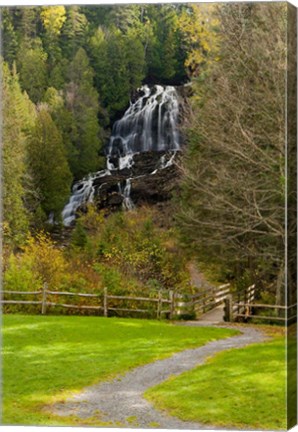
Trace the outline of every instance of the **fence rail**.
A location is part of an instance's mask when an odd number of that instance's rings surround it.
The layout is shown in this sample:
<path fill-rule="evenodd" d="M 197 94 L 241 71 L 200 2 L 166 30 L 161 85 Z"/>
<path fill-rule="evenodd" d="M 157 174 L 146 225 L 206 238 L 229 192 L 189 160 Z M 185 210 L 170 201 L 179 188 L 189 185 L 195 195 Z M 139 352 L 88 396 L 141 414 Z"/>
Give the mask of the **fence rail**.
<path fill-rule="evenodd" d="M 26 291 L 12 291 L 4 290 L 0 292 L 3 294 L 11 294 L 28 295 L 38 295 L 42 293 L 42 290 L 38 291 L 30 291 L 32 292 Z"/>
<path fill-rule="evenodd" d="M 230 322 L 239 320 L 239 318 L 247 320 L 254 319 L 269 321 L 274 322 L 283 322 L 288 325 L 295 322 L 297 318 L 297 303 L 288 306 L 282 305 L 277 305 L 258 303 L 253 302 L 247 300 L 246 302 L 242 301 L 234 300 L 233 295 L 229 295 L 225 300 L 224 315 L 224 320 Z M 265 314 L 256 313 L 256 311 L 261 309 Z M 270 311 L 274 311 L 278 311 L 276 315 L 270 314 Z M 246 297 L 247 299 L 250 297 Z"/>
<path fill-rule="evenodd" d="M 289 324 L 297 319 L 297 303 L 289 306 L 255 303 L 255 297 L 256 289 L 254 285 L 239 293 L 230 294 L 230 284 L 225 284 L 213 289 L 201 291 L 193 295 L 177 293 L 171 290 L 166 292 L 160 290 L 154 297 L 132 296 L 110 294 L 106 288 L 100 293 L 96 294 L 67 292 L 63 291 L 53 291 L 48 289 L 45 283 L 43 289 L 36 291 L 12 291 L 4 290 L 0 292 L 0 303 L 4 305 L 30 305 L 39 306 L 42 314 L 46 314 L 49 307 L 93 311 L 107 317 L 115 313 L 135 313 L 146 314 L 160 319 L 164 317 L 172 319 L 176 316 L 181 316 L 195 313 L 198 318 L 206 312 L 224 303 L 224 317 L 225 321 L 249 320 L 253 319 L 282 322 Z M 55 301 L 55 297 L 75 297 L 93 300 L 97 304 L 77 304 Z M 39 299 L 27 300 L 10 298 L 10 296 L 39 296 Z M 269 312 L 276 311 L 275 315 Z"/>
<path fill-rule="evenodd" d="M 109 300 L 124 301 L 122 300 L 135 302 L 139 303 L 140 302 L 152 303 L 155 304 L 156 310 L 156 316 L 159 320 L 163 314 L 169 313 L 171 319 L 174 315 L 170 312 L 174 310 L 174 298 L 173 291 L 169 291 L 169 298 L 163 298 L 161 290 L 158 293 L 158 298 L 125 296 L 120 296 L 108 294 L 106 287 L 104 290 L 103 308 L 104 312 L 104 316 L 108 316 L 109 311 L 129 312 L 130 313 L 134 312 L 143 313 L 149 313 L 148 309 L 134 308 L 121 307 L 109 306 Z M 166 303 L 171 305 L 170 310 L 162 310 L 162 305 Z"/>
<path fill-rule="evenodd" d="M 101 295 L 99 294 L 95 294 L 81 293 L 63 292 L 52 291 L 46 290 L 47 294 L 57 295 L 70 296 L 87 297 L 92 298 L 90 297 L 97 298 Z"/>
<path fill-rule="evenodd" d="M 194 313 L 198 316 L 222 303 L 229 292 L 230 288 L 230 284 L 224 284 L 219 287 L 201 291 L 195 294 L 186 294 L 176 293 L 170 289 L 165 296 L 165 291 L 160 291 L 153 297 L 125 295 L 116 295 L 111 293 L 105 288 L 102 293 L 96 294 L 67 292 L 65 291 L 54 291 L 47 288 L 45 283 L 43 289 L 38 291 L 11 291 L 3 290 L 0 294 L 5 295 L 5 299 L 0 299 L 0 303 L 7 305 L 41 305 L 41 314 L 46 314 L 49 307 L 82 310 L 92 310 L 100 312 L 107 317 L 110 312 L 120 312 L 148 314 L 155 316 L 159 319 L 165 316 L 171 319 L 175 316 L 182 317 Z M 93 304 L 89 305 L 55 301 L 54 298 L 61 297 L 83 298 L 95 300 L 97 304 Z M 8 295 L 27 296 L 27 295 L 40 296 L 41 300 L 15 300 L 7 298 Z M 145 303 L 148 307 L 143 307 Z"/>
<path fill-rule="evenodd" d="M 183 311 L 190 310 L 194 312 L 197 318 L 206 312 L 224 303 L 224 300 L 230 292 L 230 284 L 228 283 L 222 285 L 218 287 L 214 287 L 207 289 L 203 290 L 193 295 L 177 295 L 176 307 L 179 307 L 178 311 L 178 315 L 183 313 Z"/>
<path fill-rule="evenodd" d="M 157 294 L 157 297 L 140 297 L 128 296 L 109 294 L 107 289 L 105 288 L 102 293 L 96 294 L 67 292 L 63 291 L 55 291 L 47 289 L 47 284 L 44 284 L 43 290 L 37 291 L 12 291 L 4 290 L 0 292 L 1 296 L 0 303 L 4 305 L 37 305 L 41 306 L 41 313 L 46 315 L 48 307 L 60 307 L 69 309 L 102 311 L 103 315 L 108 317 L 110 312 L 146 313 L 151 315 L 155 313 L 155 315 L 159 320 L 163 315 L 168 314 L 169 318 L 173 318 L 175 311 L 175 297 L 173 291 L 168 291 L 168 298 L 163 297 L 163 294 L 160 290 Z M 93 305 L 82 305 L 58 302 L 50 300 L 48 296 L 77 297 L 82 298 L 97 299 L 99 304 Z M 41 300 L 17 300 L 2 298 L 3 295 L 16 295 L 21 296 L 36 295 L 41 296 Z M 127 303 L 152 303 L 153 308 L 129 307 L 122 305 L 118 306 L 118 303 L 124 301 Z M 166 310 L 162 308 L 165 304 L 169 306 Z"/>

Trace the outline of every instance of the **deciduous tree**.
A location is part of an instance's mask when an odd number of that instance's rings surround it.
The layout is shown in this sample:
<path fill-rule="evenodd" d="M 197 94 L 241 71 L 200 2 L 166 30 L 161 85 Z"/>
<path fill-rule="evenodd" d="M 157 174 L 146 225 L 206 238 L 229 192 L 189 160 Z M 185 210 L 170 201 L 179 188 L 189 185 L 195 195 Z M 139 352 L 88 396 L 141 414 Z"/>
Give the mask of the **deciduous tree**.
<path fill-rule="evenodd" d="M 268 286 L 274 282 L 275 296 L 278 303 L 283 302 L 282 293 L 284 265 L 285 229 L 284 223 L 285 187 L 285 115 L 286 23 L 285 4 L 228 4 L 222 6 L 219 11 L 221 42 L 220 49 L 220 61 L 213 63 L 208 77 L 194 82 L 193 115 L 187 125 L 190 129 L 188 134 L 189 148 L 181 170 L 184 174 L 183 199 L 179 217 L 184 237 L 188 244 L 194 245 L 201 255 L 228 264 L 238 262 L 244 271 L 249 271 L 251 280 L 267 280 Z"/>

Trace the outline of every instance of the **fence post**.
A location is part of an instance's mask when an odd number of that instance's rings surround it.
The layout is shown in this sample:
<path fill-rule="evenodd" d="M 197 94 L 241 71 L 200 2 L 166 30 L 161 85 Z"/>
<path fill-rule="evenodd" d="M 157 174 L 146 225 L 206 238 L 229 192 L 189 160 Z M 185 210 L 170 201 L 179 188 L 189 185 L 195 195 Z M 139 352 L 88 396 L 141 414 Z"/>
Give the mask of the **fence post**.
<path fill-rule="evenodd" d="M 233 320 L 233 307 L 232 296 L 230 293 L 224 300 L 225 305 L 224 310 L 224 320 L 227 322 L 232 322 Z"/>
<path fill-rule="evenodd" d="M 173 290 L 170 290 L 169 292 L 170 308 L 170 314 L 169 318 L 172 319 L 173 319 L 174 313 L 174 309 L 175 305 L 174 303 L 175 299 L 174 298 L 174 294 Z"/>
<path fill-rule="evenodd" d="M 44 315 L 46 314 L 47 303 L 46 301 L 47 291 L 47 283 L 45 283 L 43 284 L 42 293 L 42 308 L 41 312 L 43 316 Z"/>
<path fill-rule="evenodd" d="M 103 303 L 104 309 L 104 317 L 108 317 L 108 302 L 107 293 L 107 289 L 105 286 L 104 291 L 104 297 L 103 301 L 104 305 Z"/>
<path fill-rule="evenodd" d="M 161 317 L 161 311 L 162 303 L 161 298 L 162 300 L 162 294 L 160 290 L 158 292 L 158 296 L 157 311 L 157 319 L 160 319 Z"/>

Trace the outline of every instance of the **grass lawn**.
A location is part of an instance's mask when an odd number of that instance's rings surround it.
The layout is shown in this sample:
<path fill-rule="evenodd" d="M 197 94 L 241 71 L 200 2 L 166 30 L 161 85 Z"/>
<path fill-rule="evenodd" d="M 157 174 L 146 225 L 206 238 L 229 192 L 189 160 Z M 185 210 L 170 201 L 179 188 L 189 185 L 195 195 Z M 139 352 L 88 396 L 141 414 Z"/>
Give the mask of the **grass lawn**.
<path fill-rule="evenodd" d="M 63 419 L 52 416 L 43 411 L 44 406 L 63 399 L 72 392 L 97 382 L 108 379 L 131 368 L 168 356 L 177 351 L 202 345 L 210 341 L 236 334 L 234 330 L 178 326 L 152 320 L 122 319 L 112 318 L 67 316 L 38 316 L 4 315 L 2 332 L 3 342 L 2 350 L 3 368 L 3 415 L 2 424 L 53 425 L 81 424 L 74 419 Z"/>
<path fill-rule="evenodd" d="M 223 352 L 210 359 L 207 363 L 153 388 L 146 392 L 145 396 L 160 409 L 164 409 L 171 414 L 183 420 L 196 421 L 209 424 L 224 426 L 235 426 L 241 428 L 248 426 L 258 429 L 286 429 L 285 348 L 285 338 L 278 337 L 272 341 L 240 349 Z"/>

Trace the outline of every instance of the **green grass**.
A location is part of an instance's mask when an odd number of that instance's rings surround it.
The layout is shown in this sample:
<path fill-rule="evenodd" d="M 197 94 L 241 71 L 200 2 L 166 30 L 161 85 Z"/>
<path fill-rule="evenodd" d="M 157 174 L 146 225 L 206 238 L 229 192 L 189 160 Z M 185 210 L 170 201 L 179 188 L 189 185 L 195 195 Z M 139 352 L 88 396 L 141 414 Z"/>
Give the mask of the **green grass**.
<path fill-rule="evenodd" d="M 88 385 L 111 378 L 132 368 L 170 355 L 174 352 L 188 348 L 202 345 L 210 341 L 235 334 L 233 330 L 177 326 L 163 322 L 146 320 L 68 316 L 38 316 L 4 315 L 3 320 L 3 398 L 3 424 L 52 425 L 81 424 L 77 419 L 62 419 L 49 415 L 44 407 L 58 401 L 63 401 L 67 395 Z M 98 419 L 92 419 L 90 424 L 98 424 Z"/>
<path fill-rule="evenodd" d="M 297 409 L 297 389 L 296 385 L 297 381 L 297 342 L 296 325 L 294 325 L 289 328 L 288 337 L 288 350 L 287 354 L 288 364 L 287 387 L 287 398 L 288 406 L 287 404 L 288 418 L 288 423 L 287 427 L 289 429 L 295 426 L 297 421 L 296 411 Z"/>
<path fill-rule="evenodd" d="M 286 429 L 285 360 L 285 338 L 278 337 L 272 341 L 236 350 L 229 351 L 218 354 L 203 365 L 183 374 L 176 378 L 172 378 L 146 392 L 145 396 L 158 407 L 183 420 L 202 422 L 206 424 L 244 428 L 248 426 L 258 429 Z"/>

